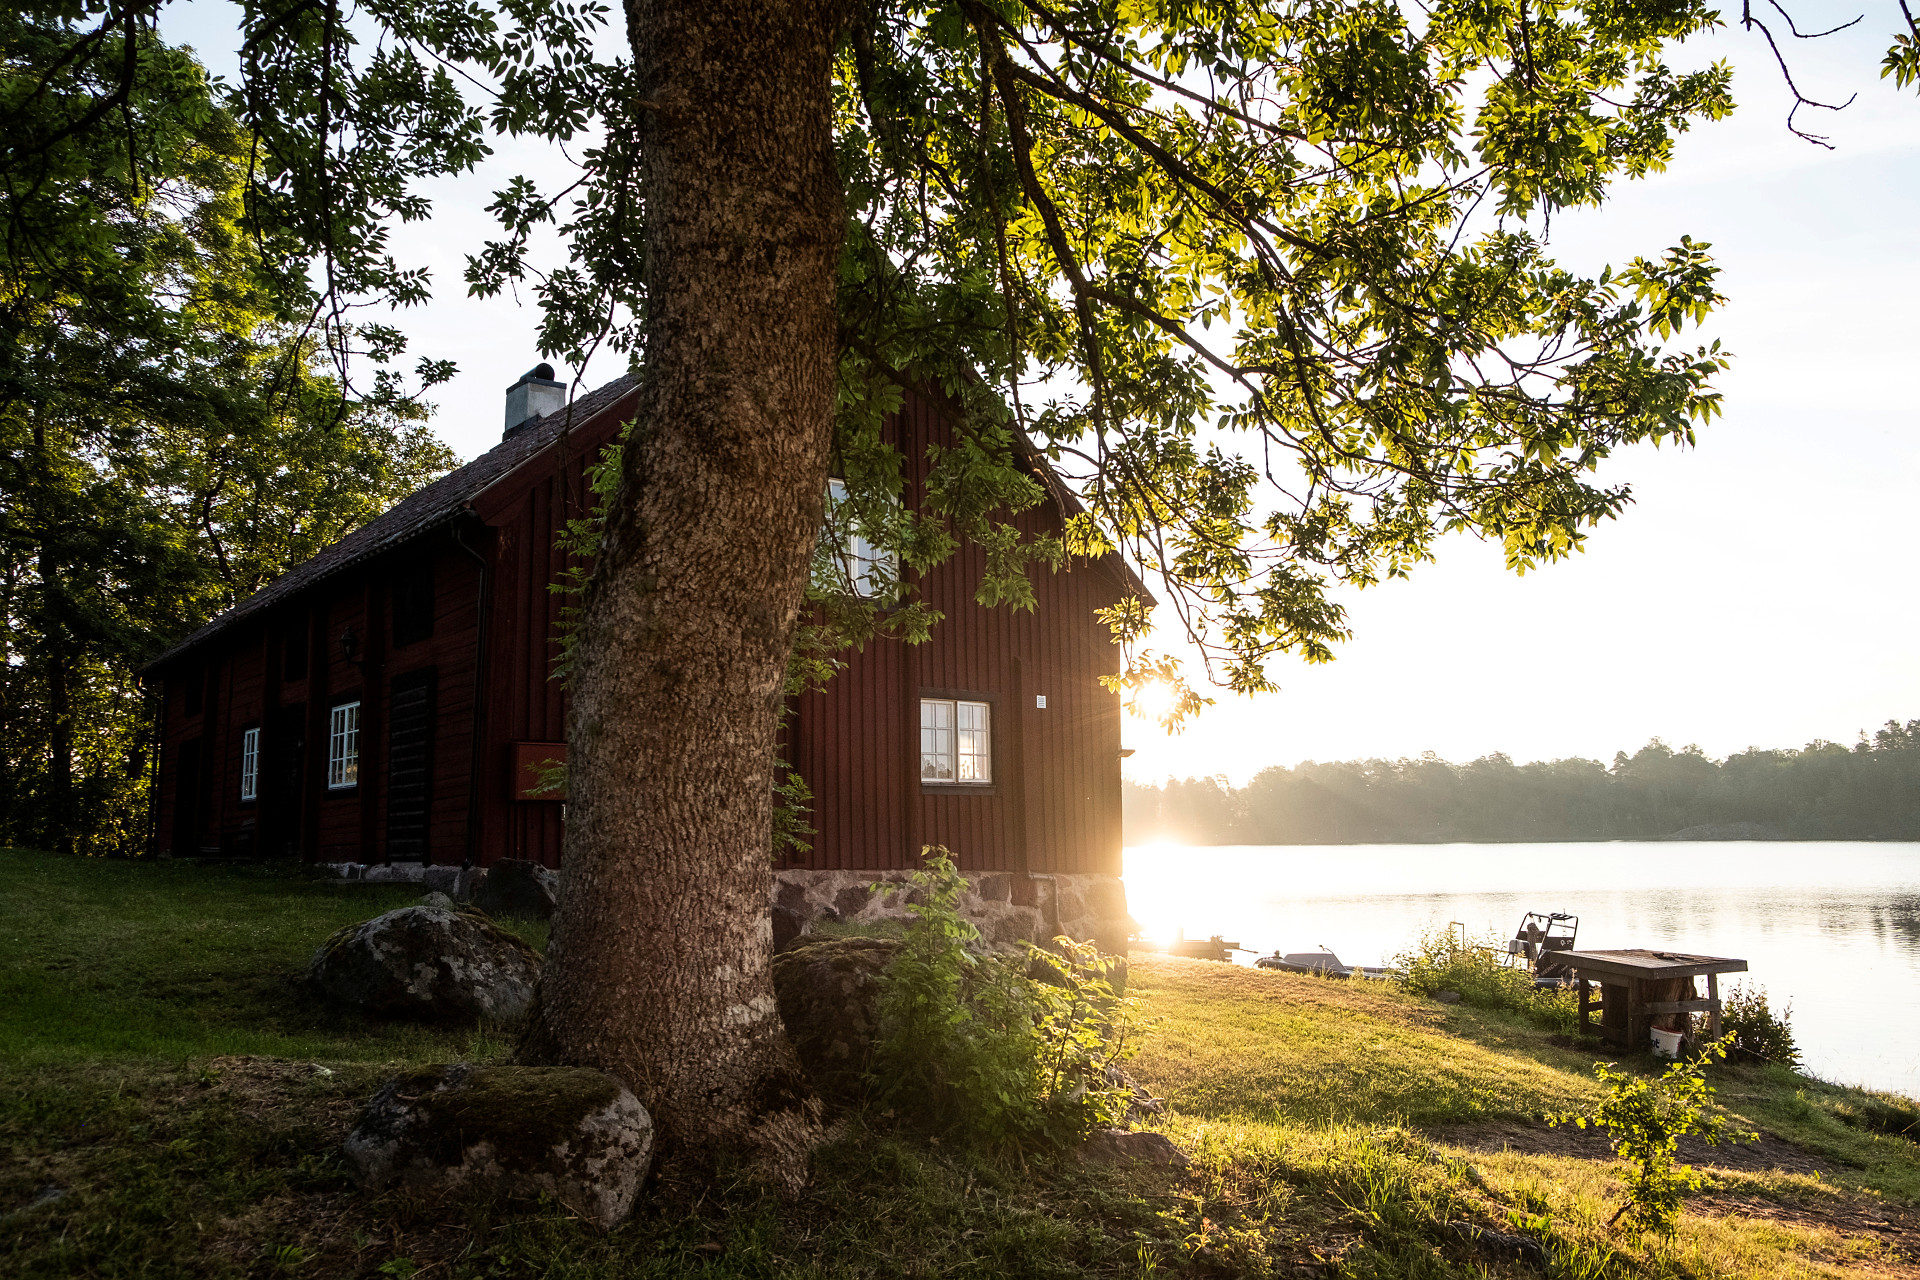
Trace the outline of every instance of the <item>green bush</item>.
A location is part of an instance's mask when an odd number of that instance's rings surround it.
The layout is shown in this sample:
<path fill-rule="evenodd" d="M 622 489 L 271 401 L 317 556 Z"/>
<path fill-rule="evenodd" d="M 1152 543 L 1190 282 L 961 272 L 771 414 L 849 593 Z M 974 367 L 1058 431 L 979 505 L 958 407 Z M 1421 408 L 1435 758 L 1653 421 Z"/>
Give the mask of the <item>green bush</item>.
<path fill-rule="evenodd" d="M 1731 988 L 1723 1001 L 1722 1027 L 1732 1038 L 1731 1051 L 1738 1059 L 1796 1067 L 1800 1064 L 1801 1056 L 1790 1026 L 1791 1005 L 1776 1014 L 1770 1008 L 1765 988 L 1742 983 Z"/>
<path fill-rule="evenodd" d="M 1108 977 L 1113 963 L 1083 944 L 1056 938 L 1059 955 L 1030 947 L 1024 955 L 983 954 L 978 932 L 957 910 L 967 884 L 944 849 L 931 849 L 906 886 L 878 885 L 877 891 L 907 892 L 909 918 L 899 953 L 884 975 L 873 1075 L 874 1097 L 907 1123 L 987 1149 L 1063 1145 L 1124 1118 L 1132 1093 L 1111 1069 L 1132 1053 L 1128 1033 L 1133 1002 L 1115 994 Z"/>
<path fill-rule="evenodd" d="M 1421 934 L 1410 948 L 1392 958 L 1392 965 L 1400 970 L 1402 986 L 1414 994 L 1432 997 L 1443 991 L 1456 991 L 1464 1005 L 1521 1013 L 1550 1030 L 1571 1034 L 1577 1025 L 1577 997 L 1571 987 L 1536 988 L 1530 970 L 1505 964 L 1503 942 L 1490 934 L 1477 940 L 1458 941 L 1450 931 L 1430 930 Z"/>
<path fill-rule="evenodd" d="M 1570 1114 L 1553 1117 L 1550 1123 L 1605 1129 L 1615 1152 L 1630 1164 L 1624 1180 L 1627 1199 L 1612 1221 L 1626 1216 L 1634 1226 L 1663 1233 L 1672 1232 L 1685 1193 L 1701 1186 L 1701 1174 L 1674 1159 L 1680 1137 L 1693 1134 L 1713 1146 L 1725 1141 L 1752 1141 L 1758 1135 L 1737 1131 L 1725 1114 L 1707 1112 L 1715 1091 L 1704 1079 L 1709 1059 L 1726 1057 L 1731 1036 L 1706 1045 L 1696 1056 L 1673 1061 L 1658 1078 L 1615 1070 L 1611 1064 L 1595 1063 L 1594 1072 L 1607 1091 L 1590 1116 Z"/>

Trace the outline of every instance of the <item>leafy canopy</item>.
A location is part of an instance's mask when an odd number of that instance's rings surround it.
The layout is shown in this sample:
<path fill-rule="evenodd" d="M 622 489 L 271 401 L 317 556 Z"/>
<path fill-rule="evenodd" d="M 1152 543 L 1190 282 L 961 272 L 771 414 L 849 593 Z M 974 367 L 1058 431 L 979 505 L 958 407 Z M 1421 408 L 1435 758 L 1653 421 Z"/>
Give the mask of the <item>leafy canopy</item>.
<path fill-rule="evenodd" d="M 1566 554 L 1629 497 L 1592 474 L 1616 447 L 1644 440 L 1684 442 L 1717 408 L 1718 349 L 1663 347 L 1719 301 L 1706 246 L 1690 241 L 1589 279 L 1556 267 L 1528 220 L 1603 199 L 1612 180 L 1661 168 L 1679 131 L 1731 109 L 1726 67 L 1673 74 L 1663 51 L 1715 22 L 1705 5 L 1440 5 L 1418 17 L 1386 4 L 984 4 L 866 6 L 852 13 L 836 69 L 837 135 L 851 218 L 841 276 L 842 393 L 835 468 L 847 480 L 847 519 L 909 570 L 930 568 L 967 539 L 989 549 L 981 602 L 1031 605 L 1025 575 L 1062 557 L 1120 550 L 1153 571 L 1219 680 L 1240 691 L 1270 688 L 1266 662 L 1281 652 L 1324 661 L 1347 631 L 1329 588 L 1405 573 L 1447 530 L 1499 537 L 1517 571 Z M 575 242 L 574 262 L 614 262 L 645 225 L 616 113 L 600 112 L 610 131 L 567 203 L 516 182 L 495 205 L 509 234 L 473 259 L 468 279 L 484 292 L 528 276 L 530 234 L 547 222 Z M 540 279 L 553 350 L 577 358 L 604 341 L 643 356 L 645 300 L 630 277 L 589 283 L 572 266 Z M 938 456 L 924 509 L 899 508 L 901 462 L 878 430 L 902 383 L 936 383 L 963 406 L 962 444 Z M 1020 538 L 1006 518 L 1044 495 L 1017 459 L 1016 427 L 1028 434 L 1086 502 L 1058 541 Z M 881 594 L 897 610 L 851 609 L 834 639 L 931 625 L 906 571 Z M 1148 611 L 1134 598 L 1106 619 L 1130 648 L 1129 680 L 1176 674 L 1168 658 L 1140 649 Z M 623 67 L 603 68 L 598 85 L 624 87 Z"/>
<path fill-rule="evenodd" d="M 0 119 L 7 121 L 0 179 L 7 234 L 0 248 L 0 646 L 0 841 L 110 850 L 136 849 L 145 839 L 149 710 L 135 670 L 167 644 L 445 470 L 453 459 L 425 428 L 425 408 L 382 377 L 368 395 L 346 398 L 306 321 L 315 297 L 302 264 L 311 256 L 288 225 L 250 202 L 252 140 L 197 61 L 138 22 L 80 39 L 64 20 L 13 12 L 0 19 Z"/>
<path fill-rule="evenodd" d="M 1588 277 L 1555 264 L 1542 237 L 1554 211 L 1602 203 L 1614 183 L 1667 165 L 1678 133 L 1732 109 L 1727 66 L 1676 73 L 1669 51 L 1720 21 L 1703 0 L 1360 0 L 863 0 L 846 5 L 834 74 L 836 132 L 850 218 L 842 268 L 837 471 L 847 483 L 842 519 L 887 553 L 888 588 L 861 602 L 825 564 L 812 596 L 847 605 L 800 645 L 830 669 L 836 648 L 884 631 L 918 639 L 939 618 L 917 598 L 915 577 L 968 541 L 988 550 L 981 601 L 1030 607 L 1029 577 L 1072 556 L 1120 550 L 1148 571 L 1216 678 L 1240 691 L 1268 688 L 1267 661 L 1282 653 L 1322 662 L 1348 631 L 1333 588 L 1407 573 L 1450 530 L 1500 539 L 1516 572 L 1568 554 L 1631 498 L 1597 471 L 1614 449 L 1644 441 L 1684 444 L 1717 410 L 1718 348 L 1675 341 L 1720 301 L 1707 245 L 1688 239 Z M 312 310 L 338 359 L 360 340 L 387 355 L 398 335 L 348 323 L 350 301 L 416 302 L 430 283 L 388 251 L 389 227 L 430 215 L 418 180 L 471 168 L 497 133 L 543 138 L 579 161 L 578 180 L 557 191 L 517 178 L 495 196 L 501 234 L 469 257 L 467 287 L 482 294 L 525 285 L 542 306 L 542 351 L 577 361 L 605 346 L 646 361 L 646 216 L 633 121 L 651 109 L 627 62 L 596 51 L 610 8 L 596 0 L 372 0 L 348 12 L 332 0 L 242 0 L 241 81 L 226 92 L 249 137 L 246 209 L 320 252 Z M 901 462 L 878 428 L 903 385 L 935 384 L 962 406 L 962 440 L 939 455 L 924 503 L 901 505 Z M 1023 431 L 1086 502 L 1058 539 L 1022 537 L 1010 521 L 1052 482 L 1019 462 Z M 155 0 L 28 5 L 83 45 L 151 20 Z M 1146 602 L 1134 598 L 1107 617 L 1127 649 L 1127 684 L 1178 675 L 1177 663 L 1146 649 Z M 74 127 L 106 132 L 116 90 L 109 83 Z M 1885 71 L 1908 84 L 1913 42 L 1902 35 Z M 533 245 L 542 233 L 560 239 L 559 265 L 543 271 Z M 1175 716 L 1199 702 L 1183 685 Z"/>

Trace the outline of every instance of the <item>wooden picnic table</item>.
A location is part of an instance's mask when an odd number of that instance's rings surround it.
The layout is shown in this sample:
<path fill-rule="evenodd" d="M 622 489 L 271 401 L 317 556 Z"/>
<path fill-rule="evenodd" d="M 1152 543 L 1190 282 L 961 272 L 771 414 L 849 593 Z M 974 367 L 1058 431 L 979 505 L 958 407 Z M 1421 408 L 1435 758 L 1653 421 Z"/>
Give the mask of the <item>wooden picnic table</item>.
<path fill-rule="evenodd" d="M 1700 1013 L 1707 1014 L 1709 1038 L 1719 1038 L 1722 1007 L 1717 984 L 1718 974 L 1748 971 L 1747 960 L 1654 949 L 1561 952 L 1562 962 L 1579 986 L 1579 1032 L 1602 1036 L 1629 1050 L 1646 1047 L 1654 1022 Z M 1696 998 L 1693 980 L 1703 975 L 1707 982 L 1707 998 Z M 1597 1009 L 1601 1015 L 1599 1024 L 1591 1022 L 1591 1013 Z M 1592 999 L 1598 987 L 1599 1002 Z"/>

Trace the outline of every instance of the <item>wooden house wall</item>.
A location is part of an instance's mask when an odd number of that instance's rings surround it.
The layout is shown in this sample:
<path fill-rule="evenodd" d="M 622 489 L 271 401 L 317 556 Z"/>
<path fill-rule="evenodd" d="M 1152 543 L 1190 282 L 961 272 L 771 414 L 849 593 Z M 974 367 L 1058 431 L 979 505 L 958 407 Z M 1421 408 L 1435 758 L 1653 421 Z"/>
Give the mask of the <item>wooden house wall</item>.
<path fill-rule="evenodd" d="M 493 622 L 487 638 L 487 694 L 483 712 L 487 744 L 481 766 L 479 861 L 486 864 L 500 858 L 526 858 L 558 868 L 565 804 L 558 800 L 515 799 L 514 744 L 525 742 L 564 744 L 567 736 L 567 703 L 564 687 L 551 677 L 558 650 L 555 639 L 566 600 L 547 589 L 566 565 L 554 542 L 566 522 L 586 515 L 593 502 L 586 483 L 586 469 L 612 441 L 634 409 L 631 396 L 612 405 L 574 429 L 511 484 L 498 485 L 475 504 L 475 512 L 493 533 Z"/>
<path fill-rule="evenodd" d="M 946 615 L 925 645 L 881 641 L 854 655 L 825 689 L 794 699 L 789 758 L 813 788 L 813 850 L 796 864 L 821 868 L 890 869 L 916 866 L 922 845 L 943 845 L 969 870 L 1118 873 L 1120 869 L 1120 702 L 1097 679 L 1118 670 L 1119 654 L 1093 613 L 1120 598 L 1121 586 L 1105 567 L 1083 563 L 1035 575 L 1036 609 L 980 608 L 972 598 L 985 566 L 982 553 L 968 546 L 918 584 L 925 598 Z M 993 784 L 985 787 L 924 787 L 919 778 L 919 706 L 922 696 L 965 696 L 991 702 Z M 906 446 L 909 501 L 919 501 L 926 471 L 925 445 L 947 440 L 944 416 L 926 397 L 909 396 L 893 439 Z M 1058 533 L 1061 515 L 1050 501 L 1016 518 L 1026 533 Z"/>
<path fill-rule="evenodd" d="M 282 854 L 322 861 L 378 861 L 386 856 L 389 702 L 393 679 L 429 666 L 436 672 L 429 859 L 437 864 L 519 857 L 559 865 L 564 807 L 559 801 L 514 799 L 514 744 L 564 742 L 566 705 L 562 686 L 549 678 L 562 599 L 546 589 L 562 566 L 554 535 L 588 504 L 583 472 L 632 409 L 621 401 L 474 503 L 473 517 L 332 579 L 217 637 L 166 670 L 157 832 L 159 847 Z M 879 870 L 914 866 L 921 844 L 944 844 L 970 870 L 1119 873 L 1120 707 L 1097 681 L 1119 661 L 1093 611 L 1118 599 L 1122 586 L 1108 569 L 1084 563 L 1036 576 L 1037 610 L 982 609 L 973 603 L 983 557 L 970 547 L 926 577 L 921 590 L 946 617 L 925 646 L 880 642 L 857 654 L 823 692 L 797 698 L 787 732 L 790 759 L 814 788 L 814 849 L 799 866 Z M 934 692 L 992 701 L 994 784 L 980 789 L 923 787 L 918 777 L 919 701 Z M 284 795 L 271 790 L 269 772 L 289 745 L 263 733 L 262 797 L 250 805 L 238 801 L 240 734 L 247 725 L 280 726 L 300 713 L 298 783 Z M 392 648 L 390 581 L 423 552 L 433 558 L 435 596 L 432 637 Z M 357 695 L 362 701 L 360 786 L 331 793 L 325 786 L 328 710 Z M 927 442 L 945 439 L 944 418 L 932 402 L 913 395 L 892 430 L 907 444 L 910 502 L 921 498 Z M 178 840 L 184 748 L 199 740 L 204 821 Z M 307 633 L 309 654 L 304 676 L 284 678 L 284 646 L 295 631 Z M 478 644 L 480 568 L 461 540 L 491 565 L 486 643 Z M 1050 501 L 1018 518 L 1028 533 L 1058 532 L 1060 514 Z M 203 713 L 185 715 L 186 685 L 200 669 L 210 673 Z M 351 660 L 339 640 L 349 626 L 360 642 Z M 473 751 L 476 684 L 482 745 Z"/>
<path fill-rule="evenodd" d="M 319 861 L 376 860 L 385 857 L 387 740 L 392 681 L 432 667 L 436 710 L 430 753 L 429 856 L 434 862 L 460 862 L 465 853 L 478 567 L 443 532 L 406 552 L 343 575 L 213 639 L 163 672 L 162 760 L 156 818 L 157 844 L 165 850 L 303 857 Z M 398 648 L 391 644 L 389 587 L 395 574 L 416 564 L 421 555 L 432 558 L 434 587 L 432 635 Z M 338 790 L 326 788 L 328 720 L 333 705 L 361 700 L 359 786 Z M 262 727 L 259 798 L 240 800 L 242 734 Z M 287 678 L 285 655 L 290 634 L 307 634 L 305 673 Z M 196 831 L 181 831 L 183 787 L 191 783 L 198 794 Z M 189 685 L 204 678 L 208 686 L 200 715 L 186 714 Z M 198 741 L 199 766 L 194 777 L 184 776 L 179 764 L 190 743 Z M 358 642 L 350 659 L 340 637 L 350 627 Z"/>

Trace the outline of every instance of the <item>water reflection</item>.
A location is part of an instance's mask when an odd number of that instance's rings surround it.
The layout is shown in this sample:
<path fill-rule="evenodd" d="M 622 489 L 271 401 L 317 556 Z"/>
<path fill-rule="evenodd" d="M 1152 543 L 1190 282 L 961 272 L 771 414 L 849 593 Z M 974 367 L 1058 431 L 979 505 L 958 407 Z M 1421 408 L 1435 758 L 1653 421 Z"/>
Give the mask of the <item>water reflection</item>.
<path fill-rule="evenodd" d="M 1509 935 L 1526 910 L 1579 914 L 1581 947 L 1663 946 L 1744 958 L 1776 1006 L 1789 1003 L 1809 1068 L 1825 1077 L 1920 1095 L 1920 1026 L 1907 1016 L 1920 982 L 1920 845 L 1847 843 L 1610 844 L 1169 848 L 1150 846 L 1126 851 L 1129 909 L 1152 937 L 1223 934 L 1258 952 L 1329 946 L 1349 963 L 1386 963 L 1421 931 L 1460 921 L 1474 934 Z"/>

